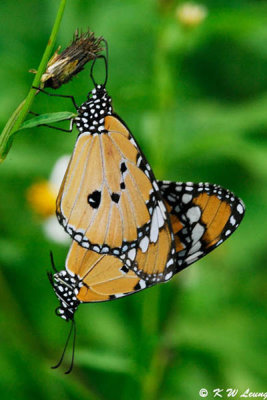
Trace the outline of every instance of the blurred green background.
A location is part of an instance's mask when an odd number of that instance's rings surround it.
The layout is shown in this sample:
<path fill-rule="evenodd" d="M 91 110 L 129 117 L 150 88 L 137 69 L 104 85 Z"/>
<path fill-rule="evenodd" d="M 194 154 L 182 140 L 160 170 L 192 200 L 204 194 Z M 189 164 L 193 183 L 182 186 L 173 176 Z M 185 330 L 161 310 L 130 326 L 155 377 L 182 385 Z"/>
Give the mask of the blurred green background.
<path fill-rule="evenodd" d="M 201 4 L 206 7 L 206 17 L 195 26 L 188 26 L 176 10 L 182 1 L 130 0 L 69 0 L 56 44 L 68 45 L 76 28 L 91 29 L 108 40 L 110 72 L 108 86 L 115 110 L 128 124 L 151 164 L 158 179 L 218 183 L 230 189 L 245 201 L 247 212 L 241 226 L 231 239 L 203 260 L 180 273 L 170 282 L 118 301 L 80 306 L 76 316 L 78 329 L 75 368 L 69 377 L 62 373 L 69 364 L 71 352 L 69 348 L 63 369 L 51 370 L 50 366 L 58 362 L 70 326 L 54 315 L 58 303 L 46 276 L 46 271 L 50 269 L 49 250 L 53 250 L 57 266 L 63 267 L 68 247 L 56 243 L 45 236 L 43 228 L 44 220 L 34 213 L 27 201 L 26 192 L 32 184 L 49 178 L 53 166 L 60 156 L 71 153 L 77 133 L 69 134 L 43 128 L 24 131 L 17 135 L 10 153 L 0 169 L 0 391 L 2 399 L 117 399 L 171 400 L 198 399 L 200 388 L 207 388 L 212 399 L 214 388 L 236 388 L 240 393 L 247 388 L 255 392 L 266 391 L 266 301 L 264 287 L 266 260 L 266 217 L 267 71 L 267 1 L 203 0 Z M 27 70 L 37 68 L 51 30 L 59 2 L 50 0 L 13 2 L 2 0 L 0 6 L 2 33 L 0 37 L 1 68 L 0 118 L 2 127 L 29 90 L 33 77 Z M 84 101 L 91 85 L 88 66 L 81 74 L 57 92 L 74 95 L 78 104 Z M 35 112 L 73 111 L 70 101 L 39 95 L 32 108 Z"/>

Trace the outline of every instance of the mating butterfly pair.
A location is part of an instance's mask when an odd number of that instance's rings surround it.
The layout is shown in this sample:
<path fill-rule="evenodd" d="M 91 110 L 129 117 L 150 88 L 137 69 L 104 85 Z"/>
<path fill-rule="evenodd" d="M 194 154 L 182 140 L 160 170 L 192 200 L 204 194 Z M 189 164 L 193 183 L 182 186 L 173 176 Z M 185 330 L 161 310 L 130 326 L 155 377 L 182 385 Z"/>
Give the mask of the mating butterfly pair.
<path fill-rule="evenodd" d="M 65 270 L 50 275 L 50 280 L 60 303 L 56 314 L 67 320 L 72 320 L 79 303 L 107 301 L 131 294 L 160 282 L 166 282 L 176 273 L 204 256 L 228 238 L 240 224 L 244 214 L 244 206 L 241 200 L 222 187 L 206 183 L 193 184 L 192 182 L 182 183 L 156 181 L 152 170 L 126 125 L 112 110 L 111 99 L 106 92 L 105 85 L 95 85 L 86 102 L 78 108 L 78 115 L 74 120 L 79 132 L 75 147 L 61 186 L 57 200 L 57 215 L 59 221 L 73 240 L 66 262 Z"/>
<path fill-rule="evenodd" d="M 74 320 L 75 312 L 80 303 L 108 301 L 135 293 L 158 283 L 168 281 L 173 275 L 204 256 L 228 238 L 240 224 L 245 211 L 242 201 L 220 186 L 204 183 L 156 181 L 152 169 L 126 125 L 113 111 L 110 98 L 105 88 L 106 82 L 102 85 L 96 85 L 91 71 L 91 76 L 95 87 L 88 95 L 88 100 L 76 109 L 78 114 L 73 121 L 79 132 L 73 153 L 61 185 L 56 204 L 56 211 L 59 222 L 73 239 L 66 261 L 65 270 L 58 272 L 52 262 L 55 273 L 47 274 L 61 305 L 56 310 L 57 315 L 68 321 L 72 321 L 71 329 L 60 361 L 54 368 L 61 364 L 69 340 L 74 326 L 74 333 L 72 361 L 67 373 L 71 371 L 73 365 L 76 330 Z M 107 59 L 101 56 L 105 59 L 107 81 Z"/>

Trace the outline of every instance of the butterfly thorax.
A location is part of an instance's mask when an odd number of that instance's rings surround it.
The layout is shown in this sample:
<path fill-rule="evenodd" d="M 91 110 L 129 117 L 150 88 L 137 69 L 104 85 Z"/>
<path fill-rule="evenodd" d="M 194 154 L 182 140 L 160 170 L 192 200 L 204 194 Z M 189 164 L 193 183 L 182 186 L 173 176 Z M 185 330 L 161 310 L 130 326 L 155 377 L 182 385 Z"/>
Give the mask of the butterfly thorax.
<path fill-rule="evenodd" d="M 77 275 L 70 275 L 67 271 L 63 270 L 53 275 L 53 281 L 50 280 L 54 290 L 60 302 L 60 306 L 56 310 L 56 314 L 62 318 L 66 320 L 73 320 L 74 313 L 81 302 L 77 299 L 77 295 L 82 285 L 82 281 L 79 279 Z"/>
<path fill-rule="evenodd" d="M 88 100 L 79 107 L 78 112 L 78 116 L 73 120 L 79 130 L 79 134 L 85 133 L 96 134 L 101 134 L 105 129 L 104 124 L 104 120 L 105 116 L 113 114 L 112 113 L 111 99 L 103 85 L 97 85 L 88 95 Z"/>

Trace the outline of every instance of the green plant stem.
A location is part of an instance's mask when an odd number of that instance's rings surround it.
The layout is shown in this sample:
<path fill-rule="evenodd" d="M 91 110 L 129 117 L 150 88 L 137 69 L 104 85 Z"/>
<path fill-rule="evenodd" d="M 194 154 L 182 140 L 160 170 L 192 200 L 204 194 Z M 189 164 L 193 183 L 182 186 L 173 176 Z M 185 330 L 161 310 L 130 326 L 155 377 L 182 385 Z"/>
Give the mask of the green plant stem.
<path fill-rule="evenodd" d="M 168 365 L 169 359 L 165 350 L 159 344 L 155 349 L 151 357 L 151 362 L 148 370 L 145 376 L 144 382 L 142 388 L 142 395 L 141 400 L 154 400 L 159 399 L 159 390 L 163 380 L 165 371 Z"/>
<path fill-rule="evenodd" d="M 12 142 L 11 136 L 17 131 L 25 119 L 32 104 L 36 93 L 36 90 L 31 87 L 28 94 L 26 98 L 19 106 L 12 115 L 0 136 L 0 164 L 4 160 L 11 146 Z M 36 74 L 33 81 L 32 86 L 38 87 L 43 73 L 44 73 L 46 67 L 55 43 L 56 38 L 63 15 L 65 6 L 66 4 L 66 0 L 61 0 L 58 11 L 51 33 L 45 50 L 40 63 Z"/>
<path fill-rule="evenodd" d="M 26 99 L 24 99 L 19 105 L 16 110 L 15 110 L 6 124 L 0 136 L 0 163 L 4 160 L 12 144 L 12 140 L 11 136 L 13 131 L 14 124 L 15 124 L 22 109 L 25 104 Z"/>
<path fill-rule="evenodd" d="M 155 174 L 160 177 L 167 176 L 163 166 L 166 163 L 162 160 L 168 152 L 168 144 L 166 141 L 166 137 L 165 132 L 171 129 L 172 124 L 169 120 L 169 114 L 173 107 L 174 100 L 173 91 L 173 79 L 172 72 L 170 69 L 168 58 L 168 49 L 166 45 L 165 33 L 168 26 L 164 22 L 159 29 L 156 49 L 154 53 L 154 71 L 156 92 L 155 99 L 155 106 L 157 122 L 156 128 L 153 132 L 153 136 L 152 149 L 151 153 L 153 157 L 152 162 Z"/>
<path fill-rule="evenodd" d="M 142 342 L 140 348 L 140 354 L 138 364 L 141 365 L 140 372 L 140 400 L 149 400 L 154 398 L 150 390 L 151 386 L 154 386 L 152 381 L 158 378 L 154 367 L 153 370 L 154 374 L 152 377 L 151 374 L 152 367 L 155 352 L 156 352 L 159 346 L 159 315 L 160 287 L 154 287 L 149 296 L 145 296 L 143 300 L 142 311 Z"/>

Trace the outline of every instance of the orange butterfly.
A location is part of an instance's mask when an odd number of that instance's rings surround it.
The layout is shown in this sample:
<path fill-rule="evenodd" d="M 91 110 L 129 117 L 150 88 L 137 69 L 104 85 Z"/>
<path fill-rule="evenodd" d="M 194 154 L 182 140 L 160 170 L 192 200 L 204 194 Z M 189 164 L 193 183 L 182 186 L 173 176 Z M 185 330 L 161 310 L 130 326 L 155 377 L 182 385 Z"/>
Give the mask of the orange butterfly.
<path fill-rule="evenodd" d="M 78 108 L 78 116 L 74 120 L 79 132 L 73 153 L 67 169 L 57 198 L 56 211 L 60 223 L 74 240 L 81 246 L 99 253 L 117 256 L 128 266 L 132 266 L 135 260 L 138 249 L 145 254 L 150 245 L 158 246 L 158 241 L 163 243 L 169 267 L 174 263 L 175 244 L 168 214 L 152 170 L 126 125 L 112 110 L 111 100 L 106 91 L 104 85 L 97 85 L 88 96 L 88 100 Z M 160 269 L 154 268 L 152 273 L 163 274 Z"/>

